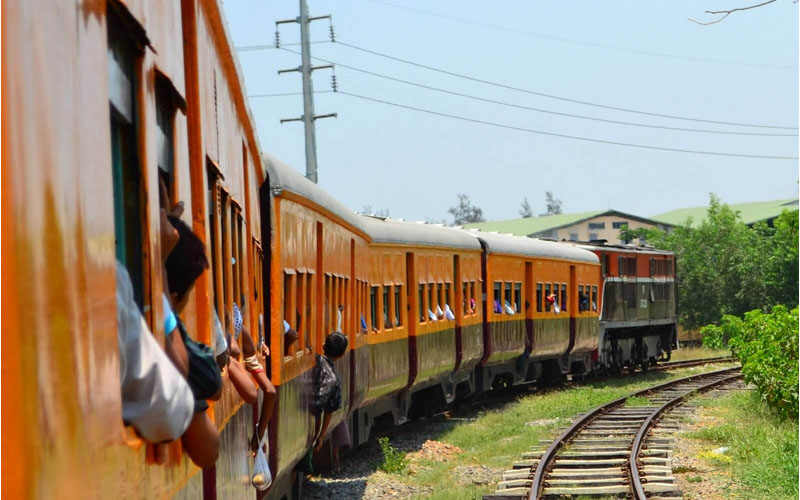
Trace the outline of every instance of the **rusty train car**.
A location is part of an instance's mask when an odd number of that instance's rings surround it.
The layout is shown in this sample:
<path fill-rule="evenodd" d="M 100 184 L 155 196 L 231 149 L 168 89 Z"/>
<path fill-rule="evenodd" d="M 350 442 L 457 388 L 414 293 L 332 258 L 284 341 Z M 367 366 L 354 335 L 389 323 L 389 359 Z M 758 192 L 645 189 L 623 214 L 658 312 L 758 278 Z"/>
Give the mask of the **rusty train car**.
<path fill-rule="evenodd" d="M 159 184 L 163 181 L 171 198 L 186 202 L 183 218 L 206 245 L 211 267 L 198 281 L 181 319 L 196 339 L 210 344 L 213 313 L 221 317 L 237 303 L 254 338 L 262 327 L 271 355 L 264 361 L 278 397 L 269 428 L 269 460 L 275 482 L 267 498 L 299 498 L 302 476 L 292 470 L 313 443 L 314 424 L 309 409 L 312 366 L 326 334 L 337 329 L 349 337 L 348 354 L 336 363 L 342 378 L 343 405 L 330 424 L 349 423 L 354 446 L 365 441 L 377 423 L 398 424 L 462 398 L 501 386 L 650 363 L 674 348 L 675 296 L 673 255 L 648 249 L 561 243 L 360 216 L 260 147 L 241 76 L 220 5 L 216 0 L 60 2 L 32 1 L 3 3 L 2 227 L 3 401 L 4 440 L 2 494 L 12 498 L 253 498 L 248 444 L 257 410 L 240 400 L 225 373 L 223 396 L 207 410 L 220 434 L 220 457 L 215 466 L 201 471 L 186 458 L 179 443 L 158 446 L 143 441 L 121 421 L 118 344 L 116 339 L 115 260 L 123 262 L 131 275 L 138 304 L 159 343 L 164 343 L 159 236 Z M 283 321 L 298 331 L 298 341 L 284 344 Z M 556 296 L 560 312 L 546 298 Z"/>

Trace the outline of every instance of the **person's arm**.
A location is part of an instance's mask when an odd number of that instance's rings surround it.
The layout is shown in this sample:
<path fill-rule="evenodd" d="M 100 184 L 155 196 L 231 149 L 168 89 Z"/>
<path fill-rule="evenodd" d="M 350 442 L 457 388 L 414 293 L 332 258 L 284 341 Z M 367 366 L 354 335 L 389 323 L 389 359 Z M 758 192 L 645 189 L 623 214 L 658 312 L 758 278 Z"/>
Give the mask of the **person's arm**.
<path fill-rule="evenodd" d="M 322 447 L 326 433 L 330 423 L 332 416 L 332 412 L 325 411 L 322 417 L 321 422 L 321 429 L 320 429 L 316 439 L 315 448 L 314 446 L 315 451 L 319 451 Z M 317 423 L 319 423 L 320 419 L 317 419 Z"/>
<path fill-rule="evenodd" d="M 237 360 L 229 358 L 228 369 L 229 377 L 240 397 L 248 404 L 257 404 L 257 389 L 245 370 Z"/>
<path fill-rule="evenodd" d="M 182 440 L 183 447 L 192 462 L 202 469 L 206 469 L 214 465 L 218 458 L 219 454 L 219 435 L 215 426 L 205 411 L 197 411 L 194 415 L 188 428 L 183 435 Z"/>
<path fill-rule="evenodd" d="M 257 383 L 264 393 L 261 409 L 256 432 L 251 441 L 251 451 L 256 452 L 258 447 L 258 443 L 263 439 L 273 412 L 276 399 L 276 392 L 273 385 L 266 376 L 265 372 L 260 372 L 253 375 Z"/>

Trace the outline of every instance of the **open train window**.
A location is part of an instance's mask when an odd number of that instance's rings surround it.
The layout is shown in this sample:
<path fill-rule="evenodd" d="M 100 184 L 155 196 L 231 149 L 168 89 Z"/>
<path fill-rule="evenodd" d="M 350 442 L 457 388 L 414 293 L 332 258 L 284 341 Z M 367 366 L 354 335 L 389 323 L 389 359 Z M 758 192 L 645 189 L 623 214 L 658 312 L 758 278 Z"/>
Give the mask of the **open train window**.
<path fill-rule="evenodd" d="M 292 303 L 292 287 L 294 276 L 293 271 L 286 270 L 284 273 L 283 294 L 282 300 L 283 306 L 283 319 L 293 328 L 297 331 L 297 326 L 294 322 Z M 295 352 L 297 341 L 291 345 L 284 344 L 284 356 L 290 356 Z"/>
<path fill-rule="evenodd" d="M 305 299 L 304 320 L 306 339 L 305 346 L 311 350 L 312 344 L 315 338 L 314 333 L 315 329 L 312 317 L 312 294 L 313 286 L 312 273 L 306 273 L 305 292 Z"/>
<path fill-rule="evenodd" d="M 296 299 L 295 306 L 296 312 L 295 329 L 298 335 L 298 345 L 306 345 L 308 333 L 308 325 L 304 315 L 305 309 L 304 301 L 305 297 L 305 288 L 306 282 L 305 277 L 305 273 L 298 272 L 296 276 L 296 282 L 295 291 Z"/>
<path fill-rule="evenodd" d="M 444 288 L 444 304 L 449 307 L 451 303 L 451 284 L 449 283 L 445 283 Z"/>
<path fill-rule="evenodd" d="M 142 246 L 142 230 L 144 219 L 141 174 L 137 153 L 136 112 L 138 108 L 136 88 L 137 84 L 135 66 L 140 53 L 134 40 L 128 36 L 122 21 L 110 3 L 108 11 L 108 76 L 110 115 L 111 150 L 114 210 L 115 250 L 116 257 L 127 269 L 131 279 L 135 301 L 141 309 L 144 305 L 144 272 Z"/>
<path fill-rule="evenodd" d="M 502 293 L 502 282 L 496 281 L 494 284 L 494 290 L 493 300 L 494 298 L 493 307 L 493 313 L 498 314 L 503 314 Z"/>
<path fill-rule="evenodd" d="M 480 310 L 481 304 L 481 300 L 478 300 L 477 296 L 476 287 L 476 282 L 471 280 L 470 285 L 470 296 L 471 302 L 470 306 L 473 314 L 476 314 Z M 472 307 L 472 303 L 474 303 L 474 307 Z"/>
<path fill-rule="evenodd" d="M 545 287 L 545 297 L 550 297 L 551 293 L 551 284 L 546 282 Z M 545 299 L 545 309 L 546 313 L 551 311 L 551 306 L 549 301 Z"/>
<path fill-rule="evenodd" d="M 463 315 L 470 315 L 470 309 L 469 305 L 470 303 L 469 282 L 465 281 L 461 283 L 463 287 L 462 295 Z"/>
<path fill-rule="evenodd" d="M 434 312 L 439 316 L 439 312 L 444 310 L 443 303 L 443 283 L 437 283 L 436 294 L 436 301 L 437 307 Z M 441 317 L 438 319 L 442 319 Z"/>
<path fill-rule="evenodd" d="M 515 313 L 518 314 L 522 313 L 522 309 L 521 305 L 522 301 L 522 292 L 521 290 L 522 286 L 521 282 L 516 282 L 514 285 L 515 288 L 514 293 L 514 297 Z"/>
<path fill-rule="evenodd" d="M 402 292 L 402 285 L 394 285 L 394 306 L 395 326 L 399 327 L 402 326 L 401 302 Z"/>
<path fill-rule="evenodd" d="M 553 286 L 553 293 L 555 301 L 559 303 L 559 308 L 561 307 L 560 300 L 560 284 L 556 282 Z"/>
<path fill-rule="evenodd" d="M 597 303 L 598 301 L 598 287 L 596 286 L 592 286 L 591 306 L 593 311 L 597 311 L 598 309 Z"/>
<path fill-rule="evenodd" d="M 578 285 L 578 301 L 579 307 L 578 311 L 582 313 L 585 309 L 585 304 L 583 298 L 585 297 L 584 293 L 584 289 L 583 285 Z"/>
<path fill-rule="evenodd" d="M 436 313 L 436 303 L 433 296 L 434 291 L 435 283 L 429 283 L 427 290 L 428 292 L 427 301 L 430 319 L 434 321 L 437 319 L 435 317 Z"/>
<path fill-rule="evenodd" d="M 393 327 L 393 325 L 389 318 L 390 318 L 390 302 L 391 286 L 385 285 L 383 287 L 383 310 L 384 328 L 388 330 Z"/>
<path fill-rule="evenodd" d="M 542 298 L 543 300 L 542 292 L 542 283 L 537 283 L 536 288 L 536 308 L 537 312 L 542 312 Z"/>
<path fill-rule="evenodd" d="M 510 282 L 506 282 L 504 289 L 504 301 L 502 305 L 505 313 L 510 314 L 515 314 L 516 312 L 513 307 L 513 291 L 512 286 L 514 285 Z"/>
<path fill-rule="evenodd" d="M 567 289 L 567 285 L 566 283 L 562 283 L 561 290 L 561 297 L 560 306 L 562 311 L 566 312 L 567 310 L 567 300 L 568 296 Z"/>
<path fill-rule="evenodd" d="M 377 330 L 378 325 L 377 320 L 378 322 L 377 300 L 378 290 L 378 286 L 370 286 L 370 314 L 371 312 L 370 321 L 370 326 L 372 330 Z"/>
<path fill-rule="evenodd" d="M 419 320 L 422 324 L 425 322 L 427 315 L 426 309 L 424 301 L 424 294 L 425 284 L 420 283 L 418 289 L 418 298 Z"/>

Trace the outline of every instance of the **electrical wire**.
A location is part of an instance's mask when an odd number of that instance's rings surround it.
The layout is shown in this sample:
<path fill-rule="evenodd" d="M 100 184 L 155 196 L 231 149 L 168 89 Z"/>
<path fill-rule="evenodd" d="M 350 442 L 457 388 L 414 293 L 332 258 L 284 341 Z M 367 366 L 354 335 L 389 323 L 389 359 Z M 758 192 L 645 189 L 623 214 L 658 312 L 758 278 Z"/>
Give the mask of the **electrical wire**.
<path fill-rule="evenodd" d="M 755 136 L 790 137 L 797 137 L 797 134 L 787 133 L 744 132 L 673 127 L 607 119 L 538 108 L 476 96 L 418 83 L 374 72 L 323 58 L 312 56 L 313 59 L 365 74 L 428 90 L 498 105 L 542 113 L 613 124 L 675 131 L 730 135 Z M 300 53 L 292 50 L 282 48 L 282 50 L 299 55 Z"/>
<path fill-rule="evenodd" d="M 289 92 L 287 93 L 263 94 L 248 95 L 248 98 L 268 98 L 275 97 L 292 96 L 303 95 L 303 92 Z M 314 91 L 313 94 L 318 94 L 331 93 L 335 91 L 331 90 L 322 90 L 320 91 Z"/>
<path fill-rule="evenodd" d="M 339 90 L 337 93 L 364 100 L 404 109 L 457 120 L 524 132 L 574 140 L 643 149 L 695 154 L 730 157 L 777 160 L 798 160 L 799 157 L 746 154 L 731 153 L 673 148 L 622 142 L 577 136 L 520 127 L 449 114 L 388 101 Z"/>
<path fill-rule="evenodd" d="M 746 62 L 688 56 L 656 52 L 583 41 L 548 35 L 511 28 L 503 26 L 479 22 L 466 19 L 384 1 L 369 0 L 373 3 L 429 16 L 445 19 L 456 22 L 515 34 L 533 38 L 544 39 L 587 47 L 597 48 L 641 55 L 708 63 L 777 69 L 787 69 L 798 70 L 797 66 L 774 65 Z"/>
<path fill-rule="evenodd" d="M 337 40 L 335 43 L 356 50 L 410 65 L 475 82 L 556 100 L 606 109 L 643 115 L 664 118 L 722 125 L 738 126 L 760 128 L 788 130 L 798 130 L 798 127 L 792 127 L 713 120 L 651 112 L 622 107 L 608 105 L 559 96 L 522 88 L 465 75 L 423 64 L 375 51 Z"/>

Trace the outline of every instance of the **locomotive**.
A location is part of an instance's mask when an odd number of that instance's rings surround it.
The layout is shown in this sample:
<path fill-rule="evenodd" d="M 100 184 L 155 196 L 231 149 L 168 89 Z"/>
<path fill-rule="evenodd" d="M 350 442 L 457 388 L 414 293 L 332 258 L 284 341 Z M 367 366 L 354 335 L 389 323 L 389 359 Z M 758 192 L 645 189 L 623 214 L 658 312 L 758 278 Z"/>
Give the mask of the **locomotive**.
<path fill-rule="evenodd" d="M 237 302 L 249 331 L 270 347 L 266 367 L 278 395 L 269 430 L 269 460 L 274 481 L 267 498 L 297 498 L 302 478 L 292 469 L 312 444 L 314 426 L 309 406 L 313 361 L 328 333 L 339 330 L 350 340 L 347 355 L 336 362 L 342 379 L 343 403 L 330 425 L 348 422 L 355 446 L 366 441 L 376 423 L 398 423 L 497 387 L 535 381 L 554 384 L 569 374 L 576 377 L 652 364 L 676 347 L 674 255 L 647 248 L 547 241 L 358 215 L 316 185 L 265 152 L 259 140 L 221 5 L 216 0 L 67 2 L 56 7 L 43 0 L 3 4 L 2 224 L 3 406 L 4 437 L 2 494 L 12 498 L 251 498 L 249 442 L 257 409 L 242 402 L 224 372 L 222 397 L 207 410 L 220 433 L 220 457 L 215 466 L 201 471 L 186 458 L 179 443 L 163 446 L 144 442 L 121 418 L 118 344 L 116 339 L 115 260 L 127 267 L 138 305 L 158 342 L 164 343 L 159 234 L 159 185 L 164 184 L 171 199 L 185 201 L 184 219 L 206 246 L 211 266 L 198 281 L 182 316 L 187 332 L 210 345 L 213 313 L 223 317 Z M 299 334 L 296 342 L 284 344 L 284 320 Z"/>

